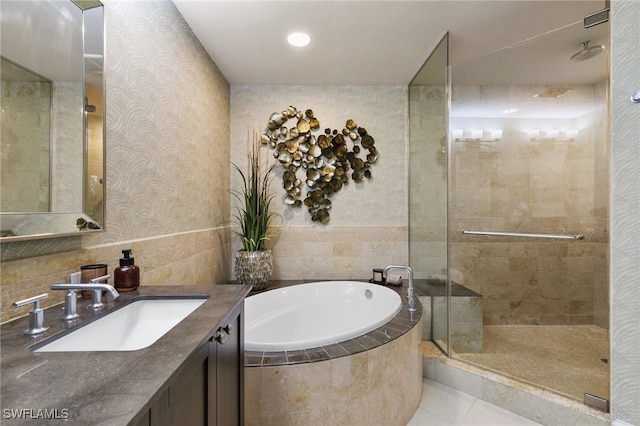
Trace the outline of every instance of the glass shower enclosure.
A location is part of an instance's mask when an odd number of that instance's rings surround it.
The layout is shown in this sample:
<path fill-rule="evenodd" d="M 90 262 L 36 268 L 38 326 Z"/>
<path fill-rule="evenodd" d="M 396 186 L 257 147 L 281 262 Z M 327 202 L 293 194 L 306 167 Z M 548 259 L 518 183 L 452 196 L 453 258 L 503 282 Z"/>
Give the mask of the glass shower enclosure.
<path fill-rule="evenodd" d="M 421 84 L 416 78 L 410 87 L 410 263 L 427 292 L 439 284 L 446 289 L 431 298 L 431 338 L 447 355 L 578 400 L 609 399 L 608 332 L 609 305 L 608 292 L 609 151 L 608 74 L 608 23 L 587 29 L 579 22 L 448 68 L 450 82 L 441 87 L 442 81 Z M 448 229 L 443 235 L 441 223 Z"/>
<path fill-rule="evenodd" d="M 429 297 L 422 297 L 424 316 L 428 321 L 423 328 L 423 340 L 433 340 L 446 354 L 449 349 L 448 336 L 449 288 L 446 284 L 447 278 L 447 151 L 448 115 L 448 34 L 445 34 L 409 86 L 409 136 L 410 140 L 409 161 L 409 261 L 414 273 L 415 285 Z"/>

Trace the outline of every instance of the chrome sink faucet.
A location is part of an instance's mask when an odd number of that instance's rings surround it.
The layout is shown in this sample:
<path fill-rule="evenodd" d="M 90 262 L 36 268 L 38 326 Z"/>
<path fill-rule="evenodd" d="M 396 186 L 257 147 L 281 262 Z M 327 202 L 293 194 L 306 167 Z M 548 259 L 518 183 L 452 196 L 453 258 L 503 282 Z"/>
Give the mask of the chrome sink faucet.
<path fill-rule="evenodd" d="M 67 292 L 65 296 L 65 304 L 63 308 L 63 313 L 62 320 L 72 320 L 78 317 L 77 308 L 77 291 L 88 290 L 93 291 L 92 302 L 89 306 L 92 309 L 96 310 L 100 309 L 103 305 L 101 301 L 102 295 L 102 291 L 107 291 L 114 301 L 119 297 L 119 292 L 112 286 L 108 284 L 94 282 L 108 279 L 109 275 L 93 279 L 91 283 L 81 284 L 53 284 L 51 287 L 52 290 L 66 290 Z"/>
<path fill-rule="evenodd" d="M 40 302 L 48 297 L 47 292 L 33 297 L 15 302 L 11 305 L 15 308 L 21 307 L 33 303 L 33 308 L 29 313 L 29 328 L 25 330 L 23 334 L 33 337 L 38 336 L 50 328 L 44 325 L 44 310 L 40 307 Z"/>
<path fill-rule="evenodd" d="M 397 265 L 389 265 L 384 268 L 383 273 L 383 279 L 386 279 L 388 271 L 392 269 L 399 269 L 407 271 L 408 275 L 408 286 L 407 293 L 408 305 L 409 305 L 408 309 L 410 312 L 414 312 L 417 310 L 415 306 L 415 302 L 413 294 L 414 290 L 413 279 L 413 274 L 412 270 L 409 266 Z"/>

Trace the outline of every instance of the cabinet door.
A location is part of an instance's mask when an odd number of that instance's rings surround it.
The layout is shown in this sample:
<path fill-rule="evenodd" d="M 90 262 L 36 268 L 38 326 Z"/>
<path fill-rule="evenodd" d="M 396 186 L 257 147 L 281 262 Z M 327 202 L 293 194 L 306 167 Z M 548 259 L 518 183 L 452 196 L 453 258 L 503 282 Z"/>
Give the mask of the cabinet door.
<path fill-rule="evenodd" d="M 170 422 L 169 409 L 169 390 L 167 387 L 156 402 L 150 409 L 148 413 L 149 417 L 149 426 L 171 426 Z"/>
<path fill-rule="evenodd" d="M 219 329 L 210 344 L 209 357 L 209 412 L 216 414 L 209 417 L 209 426 L 244 425 L 243 389 L 244 351 L 243 315 L 241 309 L 240 313 L 236 311 L 232 317 L 226 320 L 225 324 Z"/>
<path fill-rule="evenodd" d="M 244 381 L 244 324 L 243 319 L 244 305 L 242 302 L 222 323 L 208 343 L 201 346 L 183 365 L 178 373 L 147 413 L 136 422 L 135 426 L 180 426 L 184 425 L 193 426 L 203 425 L 216 426 L 229 426 L 244 425 L 243 385 Z"/>
<path fill-rule="evenodd" d="M 203 345 L 198 350 L 195 355 L 189 358 L 182 373 L 173 384 L 169 385 L 169 408 L 168 416 L 170 425 L 187 425 L 194 426 L 207 424 L 207 400 L 208 352 L 207 345 Z M 153 411 L 152 413 L 152 423 L 153 421 Z"/>
<path fill-rule="evenodd" d="M 217 412 L 218 408 L 217 403 L 217 397 L 218 393 L 217 386 L 217 348 L 219 344 L 217 341 L 220 332 L 219 328 L 208 343 L 208 397 L 208 423 L 207 421 L 208 426 L 217 426 Z"/>

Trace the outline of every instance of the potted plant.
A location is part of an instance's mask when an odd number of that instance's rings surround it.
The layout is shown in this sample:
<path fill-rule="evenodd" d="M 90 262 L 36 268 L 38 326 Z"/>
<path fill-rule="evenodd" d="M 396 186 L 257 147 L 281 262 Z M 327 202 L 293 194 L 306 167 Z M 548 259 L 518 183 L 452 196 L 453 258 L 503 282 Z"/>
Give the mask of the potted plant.
<path fill-rule="evenodd" d="M 257 290 L 265 289 L 271 282 L 273 264 L 271 250 L 267 248 L 266 244 L 270 237 L 270 226 L 272 221 L 278 214 L 270 211 L 270 205 L 274 196 L 270 191 L 271 173 L 275 165 L 268 166 L 268 162 L 261 163 L 259 143 L 254 136 L 253 146 L 248 154 L 248 166 L 245 174 L 235 163 L 231 163 L 242 179 L 242 189 L 230 191 L 238 202 L 234 217 L 239 229 L 234 233 L 239 236 L 243 247 L 236 254 L 234 265 L 234 270 L 237 280 L 246 285 L 250 285 Z"/>

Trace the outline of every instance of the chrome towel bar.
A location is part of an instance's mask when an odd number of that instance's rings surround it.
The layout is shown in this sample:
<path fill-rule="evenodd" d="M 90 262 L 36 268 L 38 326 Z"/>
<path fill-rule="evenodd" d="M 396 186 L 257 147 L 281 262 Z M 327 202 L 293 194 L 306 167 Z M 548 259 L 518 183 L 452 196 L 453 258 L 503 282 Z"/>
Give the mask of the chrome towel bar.
<path fill-rule="evenodd" d="M 519 237 L 534 238 L 566 239 L 575 240 L 584 240 L 584 234 L 577 234 L 573 235 L 567 234 L 552 234 L 530 233 L 509 232 L 497 231 L 483 231 L 463 230 L 462 234 L 476 235 L 499 236 Z"/>

